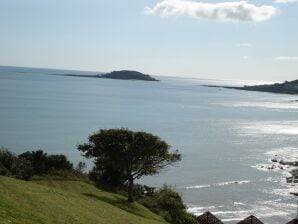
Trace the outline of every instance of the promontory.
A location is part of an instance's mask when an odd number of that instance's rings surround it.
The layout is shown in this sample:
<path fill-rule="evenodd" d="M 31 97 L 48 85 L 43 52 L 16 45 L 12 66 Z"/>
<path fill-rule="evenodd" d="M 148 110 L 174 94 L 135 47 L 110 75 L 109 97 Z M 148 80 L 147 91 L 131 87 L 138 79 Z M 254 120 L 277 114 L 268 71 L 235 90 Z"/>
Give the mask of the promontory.
<path fill-rule="evenodd" d="M 242 87 L 222 86 L 209 85 L 205 85 L 205 86 L 210 87 L 220 87 L 225 88 L 242 90 L 253 91 L 269 92 L 273 93 L 290 94 L 298 94 L 298 80 L 293 80 L 295 81 L 286 81 L 283 83 L 268 84 L 260 85 L 246 86 L 246 85 Z"/>

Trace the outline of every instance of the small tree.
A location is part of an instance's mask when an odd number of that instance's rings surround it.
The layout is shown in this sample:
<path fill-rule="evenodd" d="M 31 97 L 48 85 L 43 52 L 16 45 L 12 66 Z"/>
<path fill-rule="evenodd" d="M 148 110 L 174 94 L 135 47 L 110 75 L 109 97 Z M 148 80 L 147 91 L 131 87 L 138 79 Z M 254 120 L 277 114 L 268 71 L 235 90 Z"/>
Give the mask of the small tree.
<path fill-rule="evenodd" d="M 156 136 L 145 132 L 134 132 L 123 128 L 121 129 L 116 129 L 102 130 L 89 136 L 89 142 L 78 146 L 78 150 L 83 152 L 85 157 L 90 158 L 95 158 L 95 165 L 97 170 L 107 170 L 107 168 L 113 169 L 113 173 L 117 171 L 121 172 L 121 176 L 128 184 L 128 201 L 132 202 L 134 201 L 133 194 L 133 188 L 134 180 L 144 176 L 157 174 L 164 168 L 175 163 L 181 159 L 181 155 L 177 150 L 172 152 L 169 151 L 170 147 L 167 143 Z"/>

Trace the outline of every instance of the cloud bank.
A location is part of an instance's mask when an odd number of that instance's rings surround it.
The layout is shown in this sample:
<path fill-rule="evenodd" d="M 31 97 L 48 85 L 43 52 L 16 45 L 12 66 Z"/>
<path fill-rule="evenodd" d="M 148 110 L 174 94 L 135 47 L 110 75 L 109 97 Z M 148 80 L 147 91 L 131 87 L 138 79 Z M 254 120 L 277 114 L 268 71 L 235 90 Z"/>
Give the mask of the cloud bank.
<path fill-rule="evenodd" d="M 293 3 L 298 2 L 298 0 L 275 0 L 275 3 L 282 3 L 280 4 Z"/>
<path fill-rule="evenodd" d="M 256 22 L 262 22 L 270 19 L 278 13 L 278 9 L 272 6 L 268 5 L 263 5 L 259 6 L 249 3 L 245 1 L 225 2 L 219 3 L 210 3 L 188 0 L 162 0 L 153 7 L 145 7 L 145 14 L 150 15 L 155 15 L 163 17 L 178 16 L 189 16 L 198 19 L 202 18 L 207 19 L 219 21 L 230 21 L 235 22 L 239 21 Z"/>

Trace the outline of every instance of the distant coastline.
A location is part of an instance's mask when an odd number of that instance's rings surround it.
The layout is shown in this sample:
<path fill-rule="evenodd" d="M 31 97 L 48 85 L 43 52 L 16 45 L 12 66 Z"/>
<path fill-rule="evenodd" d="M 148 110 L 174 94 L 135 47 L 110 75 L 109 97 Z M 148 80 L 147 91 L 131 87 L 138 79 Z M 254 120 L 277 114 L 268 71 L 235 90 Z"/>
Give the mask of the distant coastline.
<path fill-rule="evenodd" d="M 268 84 L 260 85 L 246 86 L 246 85 L 241 87 L 223 86 L 209 85 L 205 85 L 203 86 L 210 87 L 224 88 L 242 90 L 251 91 L 268 92 L 272 93 L 289 94 L 298 94 L 298 80 L 293 80 L 295 81 L 289 81 L 291 82 L 286 81 L 283 83 Z"/>
<path fill-rule="evenodd" d="M 94 78 L 101 78 L 112 79 L 131 80 L 151 81 L 160 81 L 154 78 L 149 75 L 145 74 L 135 71 L 121 70 L 123 71 L 114 71 L 109 73 L 93 75 L 88 75 L 70 74 L 66 74 L 62 76 L 66 76 L 77 77 Z"/>

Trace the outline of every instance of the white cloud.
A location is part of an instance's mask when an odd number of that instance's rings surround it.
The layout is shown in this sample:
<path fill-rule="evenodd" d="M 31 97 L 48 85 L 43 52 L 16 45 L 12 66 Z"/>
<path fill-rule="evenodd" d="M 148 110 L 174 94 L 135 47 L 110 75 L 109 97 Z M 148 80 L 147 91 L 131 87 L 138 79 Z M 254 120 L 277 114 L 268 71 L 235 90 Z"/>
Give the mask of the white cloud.
<path fill-rule="evenodd" d="M 276 57 L 275 60 L 278 61 L 298 61 L 298 57 L 292 57 L 286 56 L 282 56 L 280 57 Z"/>
<path fill-rule="evenodd" d="M 263 5 L 259 6 L 249 3 L 245 1 L 239 1 L 216 3 L 209 3 L 197 1 L 187 0 L 162 0 L 153 7 L 145 7 L 145 14 L 150 15 L 155 15 L 163 17 L 176 16 L 182 16 L 180 15 L 188 16 L 199 19 L 202 18 L 220 21 L 237 21 L 260 22 L 265 21 L 270 19 L 278 13 L 278 9 L 272 6 L 268 5 Z"/>
<path fill-rule="evenodd" d="M 298 2 L 298 0 L 276 0 L 273 2 L 278 3 L 284 4 L 287 3 L 293 3 Z"/>
<path fill-rule="evenodd" d="M 239 43 L 235 46 L 240 47 L 252 47 L 252 44 L 248 43 Z"/>

